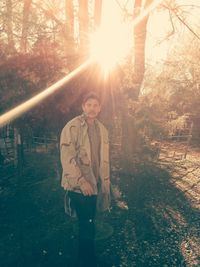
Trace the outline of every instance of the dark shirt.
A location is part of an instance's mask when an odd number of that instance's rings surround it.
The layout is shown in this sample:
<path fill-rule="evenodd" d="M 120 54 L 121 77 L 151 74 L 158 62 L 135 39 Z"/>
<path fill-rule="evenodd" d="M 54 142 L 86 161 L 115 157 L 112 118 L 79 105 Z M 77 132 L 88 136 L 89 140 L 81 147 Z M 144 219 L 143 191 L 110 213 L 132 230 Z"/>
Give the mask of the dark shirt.
<path fill-rule="evenodd" d="M 93 172 L 97 180 L 98 180 L 99 174 L 100 156 L 100 131 L 98 125 L 95 123 L 91 124 L 93 125 L 88 125 L 88 134 L 90 142 L 91 150 L 91 160 Z"/>

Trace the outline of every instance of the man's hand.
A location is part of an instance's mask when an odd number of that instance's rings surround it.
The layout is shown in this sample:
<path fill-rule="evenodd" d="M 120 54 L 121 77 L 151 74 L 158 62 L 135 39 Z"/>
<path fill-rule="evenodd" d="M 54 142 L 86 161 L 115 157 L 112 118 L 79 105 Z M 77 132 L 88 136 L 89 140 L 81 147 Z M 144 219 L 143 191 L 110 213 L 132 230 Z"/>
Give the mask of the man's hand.
<path fill-rule="evenodd" d="M 89 196 L 93 195 L 93 189 L 89 182 L 85 181 L 80 187 L 81 191 L 82 192 L 84 196 Z"/>

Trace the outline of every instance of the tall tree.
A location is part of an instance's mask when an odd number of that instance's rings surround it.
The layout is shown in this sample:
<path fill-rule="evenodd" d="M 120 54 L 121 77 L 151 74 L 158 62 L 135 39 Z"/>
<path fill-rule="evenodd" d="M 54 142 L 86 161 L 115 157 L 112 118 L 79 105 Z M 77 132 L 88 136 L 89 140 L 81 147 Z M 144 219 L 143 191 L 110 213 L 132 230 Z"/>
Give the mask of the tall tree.
<path fill-rule="evenodd" d="M 72 0 L 65 0 L 65 18 L 64 35 L 64 44 L 67 57 L 72 56 L 74 55 L 75 45 L 74 30 L 75 32 L 74 26 L 75 28 L 74 8 L 74 1 Z"/>
<path fill-rule="evenodd" d="M 68 38 L 69 39 L 73 42 L 74 36 L 74 11 L 73 0 L 65 0 L 65 11 L 66 23 L 66 27 Z"/>
<path fill-rule="evenodd" d="M 134 69 L 132 73 L 132 88 L 130 88 L 128 93 L 129 97 L 133 100 L 137 100 L 139 95 L 144 75 L 145 69 L 145 46 L 146 40 L 147 24 L 149 15 L 144 17 L 135 25 L 133 34 L 134 36 L 134 56 L 133 54 L 134 62 Z M 127 99 L 123 98 L 123 103 L 121 112 L 122 120 L 121 119 L 122 125 L 122 151 L 123 167 L 126 169 L 130 169 L 132 165 L 132 160 L 137 150 L 139 145 L 138 141 L 139 139 L 135 124 L 134 118 L 129 115 L 128 104 Z M 141 14 L 152 2 L 152 0 L 134 0 L 133 20 L 137 19 Z"/>
<path fill-rule="evenodd" d="M 80 46 L 81 54 L 82 52 L 84 56 L 87 56 L 88 48 L 88 40 L 89 26 L 89 22 L 88 5 L 88 0 L 79 0 L 79 30 Z"/>
<path fill-rule="evenodd" d="M 133 97 L 138 98 L 140 91 L 141 84 L 143 80 L 145 69 L 145 44 L 146 42 L 147 24 L 149 16 L 150 15 L 146 15 L 143 19 L 139 20 L 141 21 L 135 25 L 134 30 L 134 70 L 132 78 L 134 88 L 133 89 Z M 146 1 L 140 0 L 135 0 L 133 14 L 133 19 L 135 19 L 139 16 L 140 16 L 143 11 L 152 3 L 152 0 L 144 0 Z"/>
<path fill-rule="evenodd" d="M 98 28 L 100 25 L 101 21 L 102 5 L 102 0 L 95 0 L 94 16 L 94 24 L 95 28 Z"/>
<path fill-rule="evenodd" d="M 9 55 L 10 53 L 12 54 L 15 50 L 14 40 L 13 35 L 13 7 L 12 0 L 6 0 L 6 27 L 7 39 L 8 47 L 8 51 Z"/>
<path fill-rule="evenodd" d="M 32 0 L 24 0 L 23 12 L 22 29 L 20 45 L 20 50 L 22 53 L 26 53 L 27 51 L 27 41 L 28 31 L 29 19 L 30 11 Z"/>

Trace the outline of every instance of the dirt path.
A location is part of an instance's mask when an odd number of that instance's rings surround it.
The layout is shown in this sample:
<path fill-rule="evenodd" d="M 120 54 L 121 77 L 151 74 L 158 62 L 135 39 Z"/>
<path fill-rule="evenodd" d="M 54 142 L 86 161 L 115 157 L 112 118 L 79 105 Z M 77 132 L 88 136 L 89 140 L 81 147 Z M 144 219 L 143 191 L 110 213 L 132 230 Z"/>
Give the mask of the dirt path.
<path fill-rule="evenodd" d="M 161 266 L 165 267 L 186 266 L 190 267 L 198 266 L 199 247 L 199 196 L 200 188 L 199 181 L 200 177 L 199 173 L 200 159 L 193 155 L 186 160 L 166 162 L 162 161 L 152 164 L 136 165 L 132 174 L 126 174 L 120 171 L 113 172 L 113 179 L 123 192 L 123 199 L 127 202 L 129 210 L 122 210 L 114 205 L 110 213 L 97 218 L 97 238 L 96 243 L 98 259 L 101 267 L 135 267 Z M 54 154 L 36 153 L 27 157 L 27 164 L 22 177 L 16 177 L 10 180 L 1 192 L 0 196 L 1 220 L 1 231 L 0 254 L 1 267 L 25 266 L 30 267 L 72 267 L 76 256 L 77 243 L 76 239 L 77 227 L 73 221 L 64 214 L 63 205 L 63 194 L 57 173 L 56 159 Z"/>
<path fill-rule="evenodd" d="M 136 172 L 132 175 L 120 174 L 120 182 L 127 202 L 129 207 L 128 211 L 121 212 L 113 221 L 117 234 L 112 236 L 111 244 L 117 244 L 119 248 L 117 252 L 118 257 L 115 266 L 120 262 L 120 266 L 182 266 L 198 266 L 198 256 L 200 255 L 199 246 L 199 188 L 199 178 L 198 174 L 199 170 L 196 165 L 189 162 L 182 162 L 177 163 L 157 164 L 157 166 L 147 165 L 139 166 Z M 116 249 L 110 250 L 110 258 L 113 254 L 113 262 L 116 257 Z"/>

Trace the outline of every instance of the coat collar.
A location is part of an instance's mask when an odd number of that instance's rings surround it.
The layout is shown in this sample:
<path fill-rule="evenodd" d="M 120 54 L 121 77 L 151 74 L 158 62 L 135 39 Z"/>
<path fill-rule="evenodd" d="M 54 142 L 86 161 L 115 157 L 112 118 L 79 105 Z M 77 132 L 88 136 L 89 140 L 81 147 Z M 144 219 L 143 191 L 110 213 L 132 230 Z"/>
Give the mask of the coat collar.
<path fill-rule="evenodd" d="M 80 116 L 81 124 L 81 126 L 87 126 L 88 127 L 86 120 L 86 116 L 83 112 Z M 98 119 L 95 119 L 94 121 L 95 125 L 98 125 Z"/>

